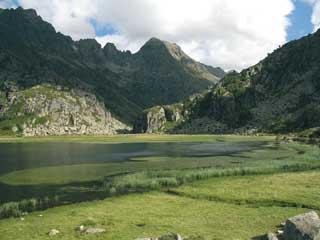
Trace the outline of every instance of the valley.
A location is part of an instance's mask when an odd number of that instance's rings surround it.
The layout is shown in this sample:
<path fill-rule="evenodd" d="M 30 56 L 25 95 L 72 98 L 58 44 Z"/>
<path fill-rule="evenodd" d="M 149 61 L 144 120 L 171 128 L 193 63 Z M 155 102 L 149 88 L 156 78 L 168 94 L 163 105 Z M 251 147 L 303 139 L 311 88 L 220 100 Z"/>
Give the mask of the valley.
<path fill-rule="evenodd" d="M 108 42 L 101 45 L 101 38 L 75 39 L 60 32 L 48 22 L 33 9 L 17 8 L 0 9 L 0 240 L 92 239 L 119 240 L 273 240 L 301 240 L 298 235 L 318 235 L 305 240 L 319 239 L 320 233 L 319 203 L 320 157 L 320 50 L 319 45 L 320 29 L 297 40 L 289 41 L 275 49 L 254 65 L 238 71 L 207 65 L 193 59 L 176 43 L 148 35 L 136 51 L 119 50 L 114 43 Z M 179 41 L 189 53 L 195 48 L 204 59 L 213 53 L 199 45 L 209 46 L 208 39 L 199 43 Z M 298 238 L 283 237 L 296 226 L 291 217 L 308 212 L 312 213 L 296 217 L 303 227 L 293 232 Z M 107 30 L 95 24 L 94 19 L 85 18 L 96 33 Z M 220 41 L 219 54 L 228 51 Z M 229 59 L 219 59 L 213 63 L 222 63 Z M 111 35 L 119 33 L 107 28 Z M 162 235 L 168 232 L 180 234 L 176 235 Z M 76 18 L 78 14 L 72 13 L 71 18 Z M 243 32 L 237 26 L 235 32 Z"/>

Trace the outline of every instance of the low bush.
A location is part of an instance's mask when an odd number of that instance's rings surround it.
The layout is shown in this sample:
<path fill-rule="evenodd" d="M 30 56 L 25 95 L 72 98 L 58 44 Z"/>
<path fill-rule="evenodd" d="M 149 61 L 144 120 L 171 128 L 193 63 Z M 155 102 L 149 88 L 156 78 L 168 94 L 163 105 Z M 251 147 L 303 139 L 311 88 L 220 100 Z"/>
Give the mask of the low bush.
<path fill-rule="evenodd" d="M 22 215 L 22 211 L 19 208 L 19 203 L 13 202 L 9 202 L 11 203 L 6 203 L 1 206 L 0 209 L 0 218 L 18 217 Z"/>
<path fill-rule="evenodd" d="M 62 205 L 58 196 L 51 197 L 53 198 L 46 197 L 42 199 L 31 199 L 23 200 L 19 202 L 10 202 L 0 205 L 0 219 L 5 218 L 15 217 L 19 217 L 23 215 L 24 213 L 28 213 L 39 210 L 44 210 L 55 206 Z"/>

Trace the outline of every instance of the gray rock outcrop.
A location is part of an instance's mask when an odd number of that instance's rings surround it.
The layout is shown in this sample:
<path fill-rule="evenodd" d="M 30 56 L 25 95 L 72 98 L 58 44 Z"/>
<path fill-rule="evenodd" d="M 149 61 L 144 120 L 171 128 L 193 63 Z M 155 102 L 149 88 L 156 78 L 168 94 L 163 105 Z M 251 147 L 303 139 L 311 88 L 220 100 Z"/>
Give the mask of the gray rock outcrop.
<path fill-rule="evenodd" d="M 268 233 L 266 239 L 267 240 L 278 240 L 278 238 L 276 234 L 272 233 Z"/>
<path fill-rule="evenodd" d="M 184 121 L 184 117 L 185 113 L 183 111 L 183 104 L 174 104 L 176 105 L 164 106 L 158 106 L 145 110 L 140 118 L 136 122 L 134 125 L 134 133 L 159 133 L 168 132 L 178 123 Z"/>
<path fill-rule="evenodd" d="M 146 133 L 154 133 L 158 132 L 163 128 L 167 121 L 164 108 L 162 107 L 157 107 L 152 109 L 146 113 L 146 120 L 147 126 Z"/>
<path fill-rule="evenodd" d="M 300 215 L 290 218 L 287 220 L 284 228 L 284 232 L 283 236 L 285 240 L 320 240 L 320 220 L 318 214 L 313 211 L 308 213 Z"/>
<path fill-rule="evenodd" d="M 96 96 L 88 92 L 80 90 L 73 90 L 63 89 L 59 86 L 45 85 L 39 85 L 34 87 L 22 90 L 13 91 L 9 93 L 7 98 L 2 98 L 3 111 L 0 114 L 1 119 L 14 119 L 11 121 L 7 121 L 8 126 L 5 127 L 12 130 L 15 134 L 21 134 L 25 136 L 67 135 L 76 135 L 105 134 L 109 135 L 118 133 L 120 131 L 129 130 L 129 127 L 114 118 L 110 112 L 106 110 L 104 104 L 97 99 Z"/>
<path fill-rule="evenodd" d="M 295 216 L 286 220 L 286 222 L 281 224 L 276 234 L 272 233 L 268 233 L 262 237 L 255 238 L 255 239 L 272 240 L 279 240 L 277 239 L 286 240 L 320 240 L 320 219 L 318 215 L 315 211 L 312 211 L 307 213 Z"/>

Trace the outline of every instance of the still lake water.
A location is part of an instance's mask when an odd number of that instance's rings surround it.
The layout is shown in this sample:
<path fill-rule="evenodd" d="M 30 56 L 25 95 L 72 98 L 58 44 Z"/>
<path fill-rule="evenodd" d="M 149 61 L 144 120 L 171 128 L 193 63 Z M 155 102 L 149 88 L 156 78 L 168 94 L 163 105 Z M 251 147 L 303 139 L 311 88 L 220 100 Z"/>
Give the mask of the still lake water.
<path fill-rule="evenodd" d="M 37 168 L 56 166 L 82 164 L 91 164 L 112 163 L 125 164 L 133 158 L 142 157 L 188 157 L 199 159 L 202 157 L 219 156 L 223 156 L 246 152 L 262 148 L 267 142 L 214 142 L 210 143 L 207 142 L 203 143 L 134 143 L 112 144 L 70 143 L 0 143 L 0 176 L 15 171 Z M 6 184 L 0 182 L 0 202 L 9 201 L 14 201 L 35 196 L 39 196 L 54 192 L 62 186 L 45 186 L 41 185 L 37 186 L 25 184 L 23 186 Z"/>
<path fill-rule="evenodd" d="M 266 142 L 214 142 L 212 143 L 134 143 L 112 144 L 97 144 L 75 143 L 21 143 L 15 144 L 11 143 L 5 144 L 0 144 L 0 175 L 13 171 L 34 168 L 53 166 L 67 165 L 89 163 L 95 163 L 122 162 L 134 157 L 149 157 L 153 156 L 170 157 L 191 157 L 220 156 L 250 151 L 261 147 Z"/>

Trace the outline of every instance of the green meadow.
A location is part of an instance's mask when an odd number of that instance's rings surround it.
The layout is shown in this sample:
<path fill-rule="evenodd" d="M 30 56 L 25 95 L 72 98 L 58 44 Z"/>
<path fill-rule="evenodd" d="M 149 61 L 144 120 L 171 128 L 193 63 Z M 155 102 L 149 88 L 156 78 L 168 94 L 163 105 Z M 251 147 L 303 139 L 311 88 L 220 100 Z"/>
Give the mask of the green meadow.
<path fill-rule="evenodd" d="M 205 144 L 223 143 L 246 144 L 258 142 L 262 143 L 249 150 L 245 149 L 225 154 L 182 155 L 168 156 L 164 154 L 149 156 L 133 156 L 121 162 L 89 163 L 66 165 L 37 167 L 13 171 L 0 175 L 0 183 L 11 191 L 26 191 L 31 198 L 36 193 L 44 193 L 36 196 L 42 205 L 38 208 L 34 206 L 28 215 L 23 216 L 23 221 L 17 216 L 0 220 L 0 239 L 51 239 L 47 234 L 50 229 L 58 229 L 62 233 L 56 239 L 135 239 L 139 237 L 157 236 L 169 231 L 177 232 L 184 236 L 200 236 L 200 239 L 251 239 L 276 230 L 277 226 L 287 218 L 296 214 L 313 210 L 320 211 L 320 187 L 318 183 L 320 179 L 320 150 L 318 146 L 289 142 L 276 141 L 275 137 L 211 136 L 201 136 L 134 135 L 130 136 L 101 137 L 33 138 L 1 138 L 0 141 L 7 144 L 16 144 L 68 142 L 75 142 L 87 144 L 146 143 L 184 142 Z M 106 233 L 92 236 L 81 234 L 74 229 L 81 224 L 106 228 Z M 19 216 L 20 199 L 9 203 L 4 202 L 0 207 L 0 212 L 10 210 Z M 44 208 L 41 198 L 47 196 L 60 199 L 53 204 L 47 204 Z"/>
<path fill-rule="evenodd" d="M 0 143 L 26 143 L 30 142 L 32 143 L 37 142 L 41 143 L 48 142 L 64 142 L 97 143 L 119 143 L 160 142 L 206 142 L 229 141 L 235 142 L 246 141 L 268 141 L 273 140 L 276 138 L 270 135 L 260 136 L 251 136 L 229 135 L 168 135 L 164 134 L 160 135 L 152 134 L 130 134 L 126 135 L 121 135 L 107 136 L 103 135 L 99 136 L 95 135 L 79 136 L 54 136 L 32 137 L 16 137 L 12 136 L 0 135 Z"/>

